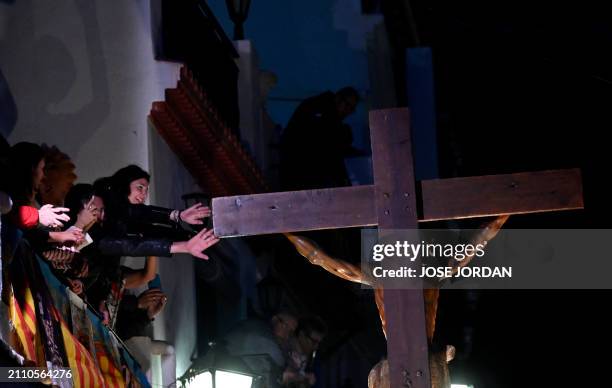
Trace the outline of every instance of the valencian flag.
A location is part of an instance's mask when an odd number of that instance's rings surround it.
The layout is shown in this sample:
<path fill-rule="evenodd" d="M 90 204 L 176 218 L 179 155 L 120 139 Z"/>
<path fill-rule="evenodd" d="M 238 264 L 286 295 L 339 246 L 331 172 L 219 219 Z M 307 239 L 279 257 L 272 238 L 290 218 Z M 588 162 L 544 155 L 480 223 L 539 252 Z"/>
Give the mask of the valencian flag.
<path fill-rule="evenodd" d="M 74 311 L 79 306 L 74 306 L 67 293 L 66 288 L 51 272 L 46 262 L 36 256 L 26 241 L 22 240 L 17 243 L 8 268 L 8 277 L 11 281 L 11 292 L 8 299 L 9 307 L 9 315 L 14 329 L 12 345 L 26 360 L 28 364 L 49 368 L 71 368 L 72 380 L 53 380 L 50 384 L 60 387 L 108 387 L 112 388 L 133 387 L 150 387 L 138 365 L 124 349 L 117 349 L 117 343 L 110 335 L 108 330 L 93 313 Z"/>
<path fill-rule="evenodd" d="M 35 309 L 32 293 L 27 279 L 22 279 L 25 280 L 12 289 L 18 292 L 13 291 L 10 296 L 9 311 L 9 317 L 13 325 L 14 333 L 17 338 L 13 339 L 12 344 L 15 349 L 27 360 L 36 364 L 39 358 L 42 357 L 40 343 L 36 344 L 36 337 L 37 329 Z"/>
<path fill-rule="evenodd" d="M 9 316 L 13 329 L 10 341 L 13 348 L 24 357 L 27 363 L 38 365 L 38 360 L 42 358 L 42 348 L 37 340 L 37 325 L 34 298 L 28 277 L 23 276 L 24 270 L 22 263 L 17 260 L 13 260 L 17 252 L 17 243 L 21 238 L 21 232 L 16 228 L 5 225 L 2 229 L 2 247 L 3 283 L 2 293 L 3 301 L 9 305 Z M 12 285 L 10 281 L 12 277 Z"/>
<path fill-rule="evenodd" d="M 138 372 L 128 370 L 122 371 L 127 363 L 122 362 L 118 348 L 118 343 L 97 315 L 87 309 L 86 304 L 63 285 L 55 276 L 46 262 L 39 260 L 41 269 L 52 295 L 59 298 L 54 305 L 59 306 L 70 304 L 61 310 L 65 313 L 63 322 L 72 322 L 72 330 L 67 330 L 68 326 L 64 323 L 66 331 L 64 340 L 73 372 L 75 387 L 97 387 L 120 388 L 127 387 L 127 382 Z M 145 375 L 141 374 L 145 381 L 136 380 L 134 386 L 150 387 Z M 70 352 L 70 349 L 74 349 L 74 358 Z M 135 364 L 133 367 L 138 368 Z"/>
<path fill-rule="evenodd" d="M 69 368 L 68 358 L 65 351 L 64 340 L 61 325 L 61 317 L 54 305 L 39 267 L 37 259 L 25 240 L 21 240 L 17 245 L 13 259 L 8 267 L 13 291 L 10 313 L 22 349 L 27 349 L 25 356 L 30 361 L 37 366 L 44 367 L 48 369 L 63 368 Z M 61 387 L 72 387 L 70 380 L 63 379 L 50 381 L 53 385 Z"/>
<path fill-rule="evenodd" d="M 15 331 L 16 339 L 13 344 L 18 352 L 22 351 L 25 358 L 31 364 L 42 366 L 46 364 L 45 360 L 44 347 L 41 341 L 39 329 L 39 325 L 36 312 L 38 304 L 35 300 L 34 294 L 39 295 L 36 290 L 37 284 L 31 276 L 27 276 L 32 272 L 32 259 L 31 251 L 26 243 L 20 243 L 15 251 L 11 261 L 7 268 L 11 282 L 12 290 L 9 307 L 9 317 L 13 324 Z"/>
<path fill-rule="evenodd" d="M 119 349 L 120 351 L 121 355 L 128 368 L 128 372 L 126 378 L 127 383 L 129 388 L 150 388 L 148 381 L 142 370 L 133 358 L 123 346 Z"/>
<path fill-rule="evenodd" d="M 67 292 L 66 288 L 52 273 L 47 263 L 37 257 L 36 263 L 40 274 L 40 284 L 44 284 L 51 301 L 48 305 L 48 310 L 53 311 L 56 319 L 55 324 L 61 331 L 63 343 L 68 365 L 72 372 L 72 381 L 75 388 L 86 387 L 104 387 L 104 380 L 95 360 L 94 356 L 91 352 L 83 343 L 88 344 L 91 342 L 87 337 L 80 340 L 74 334 L 67 322 L 71 322 L 71 308 L 70 297 Z"/>
<path fill-rule="evenodd" d="M 118 388 L 125 388 L 127 379 L 123 374 L 120 368 L 121 364 L 121 359 L 116 340 L 111 336 L 102 323 L 97 317 L 93 317 L 92 322 L 94 325 L 94 341 L 97 361 L 104 378 L 107 387 Z"/>

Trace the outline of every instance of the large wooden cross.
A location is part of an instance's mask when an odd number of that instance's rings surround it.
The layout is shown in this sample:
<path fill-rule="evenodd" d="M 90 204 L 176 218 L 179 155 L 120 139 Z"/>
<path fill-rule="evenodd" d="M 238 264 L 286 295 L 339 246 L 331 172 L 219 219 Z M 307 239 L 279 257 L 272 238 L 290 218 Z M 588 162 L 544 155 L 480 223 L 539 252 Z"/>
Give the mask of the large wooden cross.
<path fill-rule="evenodd" d="M 214 198 L 212 202 L 214 231 L 218 237 L 229 237 L 349 227 L 378 226 L 380 233 L 387 229 L 417 229 L 418 222 L 451 219 L 574 209 L 583 208 L 582 189 L 580 171 L 576 169 L 432 180 L 415 183 L 408 109 L 399 108 L 370 112 L 370 122 L 374 181 L 374 185 L 299 191 L 271 193 Z M 387 337 L 391 387 L 429 388 L 428 347 L 425 326 L 423 295 L 422 290 L 386 290 L 384 303 L 387 317 Z"/>

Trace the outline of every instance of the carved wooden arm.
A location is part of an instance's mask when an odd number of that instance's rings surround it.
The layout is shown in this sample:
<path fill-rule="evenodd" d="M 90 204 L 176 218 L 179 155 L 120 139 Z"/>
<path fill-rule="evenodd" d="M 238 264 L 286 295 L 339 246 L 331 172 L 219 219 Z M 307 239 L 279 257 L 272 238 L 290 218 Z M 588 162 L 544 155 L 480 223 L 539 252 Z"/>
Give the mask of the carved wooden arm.
<path fill-rule="evenodd" d="M 470 242 L 473 246 L 480 245 L 486 246 L 488 242 L 494 238 L 508 219 L 510 215 L 501 215 L 487 224 L 474 236 Z M 451 277 L 457 273 L 461 267 L 467 266 L 473 258 L 475 254 L 475 252 L 467 256 L 462 260 L 457 260 L 454 258 L 450 259 L 448 265 L 453 268 Z M 447 278 L 445 277 L 438 279 L 442 281 Z"/>
<path fill-rule="evenodd" d="M 300 254 L 304 257 L 311 263 L 319 266 L 334 275 L 349 281 L 372 286 L 373 282 L 368 276 L 364 274 L 358 266 L 354 265 L 332 257 L 325 252 L 313 241 L 305 237 L 295 235 L 288 233 L 283 234 L 290 240 Z"/>

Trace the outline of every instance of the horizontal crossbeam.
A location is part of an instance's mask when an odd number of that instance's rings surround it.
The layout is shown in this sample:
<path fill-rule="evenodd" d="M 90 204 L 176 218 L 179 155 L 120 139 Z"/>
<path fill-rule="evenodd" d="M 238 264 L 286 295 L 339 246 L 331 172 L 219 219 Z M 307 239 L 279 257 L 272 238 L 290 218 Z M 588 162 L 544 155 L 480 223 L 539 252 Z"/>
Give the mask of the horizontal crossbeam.
<path fill-rule="evenodd" d="M 419 222 L 477 217 L 579 209 L 583 208 L 582 182 L 579 168 L 533 172 L 420 181 L 420 197 Z M 214 198 L 212 202 L 214 233 L 220 237 L 230 237 L 337 228 L 369 226 L 377 225 L 374 185 L 351 187 L 244 195 Z M 402 195 L 402 193 L 389 193 L 389 195 Z"/>

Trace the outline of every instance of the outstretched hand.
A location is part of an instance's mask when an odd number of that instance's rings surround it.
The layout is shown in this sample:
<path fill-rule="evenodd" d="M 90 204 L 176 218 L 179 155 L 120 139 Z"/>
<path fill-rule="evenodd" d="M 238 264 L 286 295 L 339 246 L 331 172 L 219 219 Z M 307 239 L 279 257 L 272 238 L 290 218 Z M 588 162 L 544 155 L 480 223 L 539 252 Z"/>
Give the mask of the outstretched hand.
<path fill-rule="evenodd" d="M 188 241 L 176 242 L 172 244 L 170 251 L 172 253 L 187 253 L 204 260 L 208 260 L 208 256 L 203 253 L 204 250 L 217 243 L 220 240 L 213 234 L 213 230 L 203 229 Z"/>
<path fill-rule="evenodd" d="M 39 223 L 46 227 L 53 228 L 61 227 L 65 224 L 62 223 L 70 220 L 70 217 L 65 213 L 69 211 L 69 208 L 59 207 L 55 207 L 51 204 L 47 204 L 38 209 L 39 219 Z"/>
<path fill-rule="evenodd" d="M 182 221 L 192 225 L 199 225 L 203 224 L 203 219 L 211 215 L 211 211 L 209 207 L 203 206 L 200 202 L 180 212 L 180 217 Z"/>
<path fill-rule="evenodd" d="M 187 249 L 190 254 L 201 259 L 208 260 L 208 256 L 203 253 L 204 250 L 220 241 L 213 233 L 212 229 L 208 230 L 204 229 L 197 234 L 187 242 Z"/>

